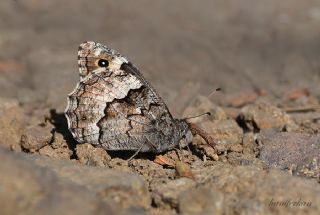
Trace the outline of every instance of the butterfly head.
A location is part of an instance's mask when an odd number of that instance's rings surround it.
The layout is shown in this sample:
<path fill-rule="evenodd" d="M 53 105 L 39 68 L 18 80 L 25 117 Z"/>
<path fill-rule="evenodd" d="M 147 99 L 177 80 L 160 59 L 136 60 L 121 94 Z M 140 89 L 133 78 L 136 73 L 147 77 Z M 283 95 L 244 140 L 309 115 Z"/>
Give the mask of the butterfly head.
<path fill-rule="evenodd" d="M 188 144 L 192 142 L 193 136 L 190 129 L 188 124 L 185 120 L 181 119 L 175 119 L 176 121 L 176 127 L 177 133 L 176 131 L 177 142 L 180 147 L 184 147 L 188 145 Z"/>
<path fill-rule="evenodd" d="M 128 63 L 127 59 L 114 50 L 107 47 L 99 43 L 89 41 L 83 43 L 79 46 L 78 53 L 78 63 L 79 67 L 80 79 L 82 80 L 91 73 L 95 73 L 104 71 L 109 70 L 111 71 L 115 69 L 119 69 L 123 63 Z"/>

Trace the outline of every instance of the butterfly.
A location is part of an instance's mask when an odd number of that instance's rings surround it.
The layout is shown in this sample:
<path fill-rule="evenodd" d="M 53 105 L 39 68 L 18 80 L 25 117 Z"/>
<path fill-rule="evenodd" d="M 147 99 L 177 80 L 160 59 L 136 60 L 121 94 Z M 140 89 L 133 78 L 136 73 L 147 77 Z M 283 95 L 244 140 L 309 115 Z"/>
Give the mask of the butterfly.
<path fill-rule="evenodd" d="M 69 129 L 77 143 L 89 143 L 111 151 L 123 150 L 127 150 L 139 152 L 149 152 L 160 153 L 178 146 L 185 146 L 191 142 L 193 137 L 190 126 L 186 120 L 173 118 L 167 106 L 163 100 L 135 66 L 123 56 L 116 51 L 96 42 L 89 41 L 81 44 L 78 51 L 78 60 L 80 80 L 73 91 L 68 96 L 68 105 L 65 112 Z"/>

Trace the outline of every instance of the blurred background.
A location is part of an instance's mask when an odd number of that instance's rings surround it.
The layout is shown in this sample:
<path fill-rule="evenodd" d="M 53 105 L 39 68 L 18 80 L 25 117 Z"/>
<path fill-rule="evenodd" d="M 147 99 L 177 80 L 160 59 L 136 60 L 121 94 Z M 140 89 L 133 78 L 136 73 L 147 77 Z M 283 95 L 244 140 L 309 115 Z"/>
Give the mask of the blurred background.
<path fill-rule="evenodd" d="M 77 59 L 78 44 L 86 40 L 92 40 L 110 46 L 129 58 L 159 92 L 174 113 L 180 113 L 196 95 L 208 95 L 217 87 L 223 88 L 226 94 L 255 89 L 261 89 L 276 96 L 294 87 L 306 87 L 313 93 L 319 96 L 320 56 L 320 0 L 270 0 L 266 1 L 246 0 L 204 0 L 200 1 L 188 0 L 169 0 L 153 1 L 143 0 L 127 1 L 121 0 L 117 1 L 95 0 L 88 1 L 70 0 L 66 1 L 60 0 L 1 0 L 0 8 L 0 97 L 18 98 L 19 102 L 37 104 L 63 111 L 66 105 L 66 96 L 75 86 L 78 80 Z"/>

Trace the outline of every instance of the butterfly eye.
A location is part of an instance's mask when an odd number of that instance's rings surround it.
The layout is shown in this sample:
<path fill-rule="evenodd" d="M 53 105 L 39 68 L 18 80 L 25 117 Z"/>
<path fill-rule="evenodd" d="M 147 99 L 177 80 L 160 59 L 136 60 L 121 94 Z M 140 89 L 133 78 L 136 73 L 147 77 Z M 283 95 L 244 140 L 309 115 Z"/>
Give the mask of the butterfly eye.
<path fill-rule="evenodd" d="M 104 59 L 100 59 L 98 62 L 98 66 L 101 67 L 108 67 L 109 63 L 108 61 Z"/>

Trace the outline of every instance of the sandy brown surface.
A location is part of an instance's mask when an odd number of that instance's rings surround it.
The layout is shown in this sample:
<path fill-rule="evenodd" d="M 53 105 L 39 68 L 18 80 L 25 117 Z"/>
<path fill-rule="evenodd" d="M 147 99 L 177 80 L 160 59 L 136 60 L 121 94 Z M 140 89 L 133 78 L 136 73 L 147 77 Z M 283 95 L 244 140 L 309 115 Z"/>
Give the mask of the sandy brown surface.
<path fill-rule="evenodd" d="M 107 214 L 184 214 L 319 214 L 320 208 L 320 135 L 320 113 L 319 109 L 320 93 L 320 3 L 315 0 L 300 1 L 296 0 L 271 1 L 237 0 L 226 1 L 220 0 L 199 2 L 190 0 L 164 1 L 80 1 L 19 0 L 0 2 L 0 155 L 0 198 L 0 214 Z M 111 153 L 87 144 L 77 145 L 67 130 L 64 114 L 68 94 L 75 86 L 79 78 L 76 57 L 78 45 L 85 40 L 97 41 L 116 49 L 132 61 L 162 96 L 175 116 L 190 116 L 209 111 L 213 116 L 195 119 L 194 123 L 208 133 L 218 144 L 213 148 L 197 135 L 188 149 L 170 151 L 159 156 L 151 154 L 141 154 L 130 162 L 126 160 L 132 153 Z M 221 87 L 222 91 L 207 97 L 216 87 Z"/>

